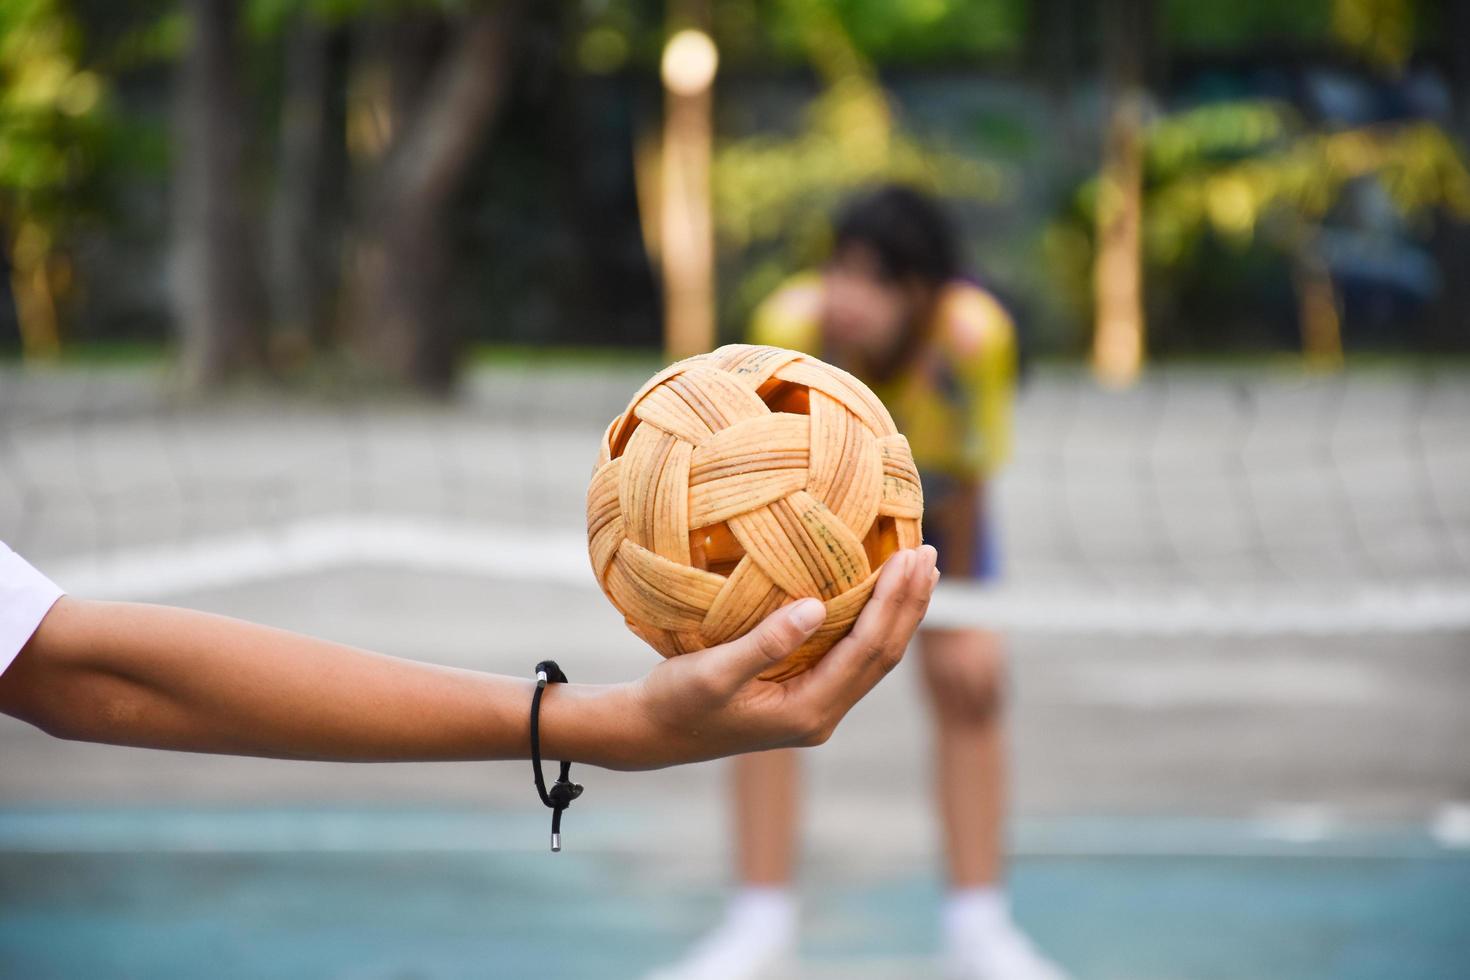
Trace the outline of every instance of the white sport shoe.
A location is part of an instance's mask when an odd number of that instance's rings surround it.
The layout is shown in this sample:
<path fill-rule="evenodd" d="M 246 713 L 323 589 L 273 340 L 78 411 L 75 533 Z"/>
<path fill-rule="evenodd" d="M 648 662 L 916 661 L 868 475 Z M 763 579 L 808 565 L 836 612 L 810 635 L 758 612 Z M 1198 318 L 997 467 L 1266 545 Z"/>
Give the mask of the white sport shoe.
<path fill-rule="evenodd" d="M 697 943 L 683 959 L 647 974 L 645 980 L 785 980 L 794 975 L 794 943 L 751 944 L 747 937 L 730 935 L 722 927 L 709 934 Z"/>
<path fill-rule="evenodd" d="M 679 961 L 650 973 L 644 980 L 785 980 L 795 973 L 796 921 L 795 904 L 785 892 L 756 890 L 738 894 L 731 904 L 723 923 L 705 936 Z"/>
<path fill-rule="evenodd" d="M 951 946 L 945 957 L 945 976 L 950 980 L 1068 980 L 1067 975 L 1061 968 L 1041 954 L 1028 937 L 1012 924 L 1008 923 L 1005 927 L 992 928 L 982 937 L 970 937 Z"/>

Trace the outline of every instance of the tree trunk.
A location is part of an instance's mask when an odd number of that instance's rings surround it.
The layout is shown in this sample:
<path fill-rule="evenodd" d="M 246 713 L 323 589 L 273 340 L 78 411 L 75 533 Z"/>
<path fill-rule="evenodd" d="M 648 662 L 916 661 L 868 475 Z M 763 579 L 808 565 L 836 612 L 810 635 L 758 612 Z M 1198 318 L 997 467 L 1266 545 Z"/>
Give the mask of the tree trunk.
<path fill-rule="evenodd" d="M 1036 84 L 1050 109 L 1056 130 L 1054 136 L 1058 144 L 1058 156 L 1068 166 L 1076 166 L 1079 160 L 1091 157 L 1091 147 L 1081 147 L 1074 112 L 1079 76 L 1083 73 L 1084 46 L 1081 40 L 1096 27 L 1080 0 L 1032 0 L 1027 6 L 1025 49 L 1028 76 Z M 1070 182 L 1076 175 L 1068 174 L 1063 179 Z"/>
<path fill-rule="evenodd" d="M 328 346 L 333 298 L 339 281 L 344 179 L 346 174 L 341 36 L 304 13 L 288 28 L 277 181 L 271 225 L 270 277 L 271 305 L 276 331 L 273 347 L 291 359 Z"/>
<path fill-rule="evenodd" d="M 1292 254 L 1292 278 L 1297 300 L 1298 317 L 1303 363 L 1308 370 L 1327 372 L 1341 370 L 1344 356 L 1341 331 L 1341 318 L 1337 293 L 1328 267 L 1321 254 L 1315 229 L 1303 228 L 1296 234 Z"/>
<path fill-rule="evenodd" d="M 1142 237 L 1144 78 L 1152 19 L 1151 0 L 1118 0 L 1103 7 L 1103 82 L 1105 101 L 1101 168 L 1098 181 L 1094 278 L 1095 320 L 1092 366 L 1097 377 L 1105 383 L 1119 387 L 1134 383 L 1141 369 L 1145 350 Z"/>
<path fill-rule="evenodd" d="M 394 103 L 412 102 L 394 113 L 391 142 L 369 188 L 363 227 L 349 267 L 348 321 L 358 350 L 378 374 L 436 394 L 448 391 L 456 378 L 460 343 L 443 303 L 447 257 L 445 226 L 447 211 L 503 100 L 508 80 L 516 4 L 502 2 L 456 26 L 450 51 L 416 97 L 406 100 L 396 83 Z"/>
<path fill-rule="evenodd" d="M 239 5 L 231 0 L 191 0 L 187 5 L 189 33 L 177 86 L 174 180 L 175 232 L 173 267 L 173 291 L 185 380 L 193 387 L 204 387 L 264 368 L 264 295 L 249 220 L 244 178 L 245 136 L 249 128 L 240 97 Z"/>
<path fill-rule="evenodd" d="M 1446 214 L 1436 221 L 1435 250 L 1442 272 L 1444 287 L 1432 315 L 1427 343 L 1433 350 L 1470 351 L 1470 328 L 1465 311 L 1470 309 L 1470 225 Z M 1440 33 L 1446 54 L 1446 69 L 1453 111 L 1451 126 L 1459 147 L 1470 147 L 1470 45 L 1464 41 L 1470 37 L 1470 3 L 1465 0 L 1440 0 Z"/>
<path fill-rule="evenodd" d="M 21 221 L 19 230 L 10 235 L 9 262 L 9 282 L 21 344 L 22 358 L 29 360 L 53 360 L 59 356 L 61 349 L 61 334 L 55 296 L 51 286 L 51 254 L 49 248 L 51 237 L 41 226 L 33 222 Z"/>

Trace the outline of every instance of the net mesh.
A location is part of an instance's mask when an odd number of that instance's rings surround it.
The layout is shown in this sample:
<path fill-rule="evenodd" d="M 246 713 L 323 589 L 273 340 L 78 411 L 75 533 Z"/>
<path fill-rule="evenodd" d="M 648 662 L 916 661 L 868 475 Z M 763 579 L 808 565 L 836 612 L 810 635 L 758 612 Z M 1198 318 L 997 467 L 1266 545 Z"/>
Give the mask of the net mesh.
<path fill-rule="evenodd" d="M 948 585 L 933 611 L 937 621 L 1078 632 L 1346 632 L 1470 627 L 1470 372 L 1452 365 L 1411 370 L 1396 366 L 1315 377 L 1285 370 L 1162 368 L 1126 392 L 1103 391 L 1078 371 L 1042 368 L 1017 401 L 1016 457 L 996 486 L 994 501 L 1004 573 L 1000 586 L 984 589 Z M 0 372 L 0 535 L 75 593 L 167 599 L 207 587 L 367 562 L 541 581 L 558 588 L 595 588 L 583 538 L 584 496 L 602 428 L 656 364 L 564 367 L 500 365 L 478 369 L 452 404 L 253 392 L 203 400 L 181 396 L 160 368 L 103 366 Z"/>

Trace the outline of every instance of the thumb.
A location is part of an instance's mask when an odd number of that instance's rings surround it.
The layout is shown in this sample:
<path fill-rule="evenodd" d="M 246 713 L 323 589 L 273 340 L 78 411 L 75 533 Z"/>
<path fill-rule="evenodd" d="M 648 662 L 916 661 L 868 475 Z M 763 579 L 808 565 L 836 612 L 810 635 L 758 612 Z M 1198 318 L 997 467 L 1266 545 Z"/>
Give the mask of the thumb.
<path fill-rule="evenodd" d="M 812 598 L 805 598 L 776 610 L 747 634 L 722 646 L 717 669 L 721 678 L 732 690 L 739 687 L 795 651 L 824 622 L 826 610 L 822 601 Z"/>

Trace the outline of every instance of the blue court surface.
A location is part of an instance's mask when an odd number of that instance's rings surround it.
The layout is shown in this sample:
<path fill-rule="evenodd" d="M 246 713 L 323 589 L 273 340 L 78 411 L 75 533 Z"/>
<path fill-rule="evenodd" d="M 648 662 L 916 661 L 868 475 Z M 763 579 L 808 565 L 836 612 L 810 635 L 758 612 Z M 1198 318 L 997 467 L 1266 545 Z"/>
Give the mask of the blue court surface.
<path fill-rule="evenodd" d="M 715 919 L 720 907 L 719 882 L 666 873 L 656 858 L 627 851 L 633 814 L 569 815 L 567 853 L 545 853 L 543 814 L 528 812 L 308 810 L 127 810 L 0 810 L 0 971 L 7 977 L 630 977 L 673 956 Z M 1380 828 L 1297 842 L 1264 840 L 1239 822 L 1155 818 L 1024 820 L 1018 829 L 1012 888 L 1019 919 L 1079 978 L 1448 978 L 1470 976 L 1470 852 L 1443 847 L 1420 830 Z M 812 977 L 920 977 L 936 975 L 934 919 L 941 887 L 929 868 L 846 874 L 829 866 L 806 882 L 803 972 Z"/>

